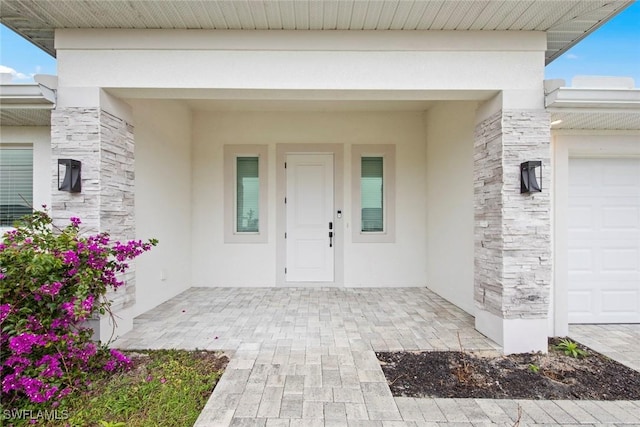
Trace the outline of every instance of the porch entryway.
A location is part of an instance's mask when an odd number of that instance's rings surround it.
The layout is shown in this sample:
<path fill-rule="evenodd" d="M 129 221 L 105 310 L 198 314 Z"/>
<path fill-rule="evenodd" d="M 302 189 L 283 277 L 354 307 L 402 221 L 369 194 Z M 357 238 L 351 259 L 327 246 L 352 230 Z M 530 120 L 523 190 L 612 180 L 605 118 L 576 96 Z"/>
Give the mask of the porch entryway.
<path fill-rule="evenodd" d="M 195 425 L 200 426 L 283 425 L 293 426 L 360 425 L 411 425 L 415 422 L 515 425 L 520 407 L 523 421 L 529 425 L 575 422 L 581 424 L 602 422 L 638 424 L 639 405 L 633 402 L 551 401 L 472 399 L 417 399 L 392 396 L 374 351 L 403 350 L 457 350 L 459 333 L 463 348 L 470 350 L 488 350 L 501 348 L 476 331 L 472 317 L 426 288 L 192 288 L 154 309 L 136 318 L 134 330 L 116 341 L 116 346 L 133 349 L 150 348 L 170 348 L 226 350 L 231 357 L 230 363 Z"/>
<path fill-rule="evenodd" d="M 302 362 L 312 354 L 329 354 L 327 348 L 333 352 L 348 353 L 350 349 L 383 351 L 459 349 L 458 334 L 465 349 L 501 349 L 498 345 L 475 330 L 473 317 L 426 288 L 192 288 L 134 319 L 134 329 L 117 340 L 115 344 L 121 348 L 163 348 L 225 350 L 253 348 L 257 351 L 286 349 L 292 352 L 288 357 Z"/>
<path fill-rule="evenodd" d="M 192 288 L 137 318 L 133 330 L 115 342 L 119 348 L 171 348 L 225 350 L 232 352 L 230 363 L 196 424 L 202 426 L 254 425 L 258 420 L 279 419 L 288 425 L 291 418 L 305 425 L 346 424 L 350 422 L 378 420 L 401 421 L 406 415 L 391 393 L 374 351 L 459 349 L 458 333 L 464 349 L 487 350 L 501 348 L 476 331 L 472 317 L 425 288 Z"/>

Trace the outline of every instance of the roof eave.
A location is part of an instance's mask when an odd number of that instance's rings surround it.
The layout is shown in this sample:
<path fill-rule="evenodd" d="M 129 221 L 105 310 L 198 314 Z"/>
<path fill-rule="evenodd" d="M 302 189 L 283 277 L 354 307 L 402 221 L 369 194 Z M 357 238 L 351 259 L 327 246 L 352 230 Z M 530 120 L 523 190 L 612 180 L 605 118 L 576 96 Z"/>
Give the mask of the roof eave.
<path fill-rule="evenodd" d="M 615 16 L 621 13 L 635 2 L 635 0 L 628 0 L 627 4 L 618 9 L 611 11 L 606 17 L 599 21 L 599 23 L 593 26 L 586 31 L 571 42 L 567 44 L 561 49 L 550 55 L 546 57 L 545 65 L 548 65 L 556 59 L 561 56 L 589 35 L 594 32 L 598 29 L 605 24 Z"/>
<path fill-rule="evenodd" d="M 577 109 L 584 110 L 588 109 L 607 110 L 635 110 L 640 111 L 640 89 L 595 89 L 564 87 L 560 87 L 547 94 L 545 98 L 545 106 L 550 111 L 573 109 Z"/>
<path fill-rule="evenodd" d="M 0 84 L 0 106 L 4 109 L 54 109 L 54 103 L 45 97 L 39 84 Z"/>

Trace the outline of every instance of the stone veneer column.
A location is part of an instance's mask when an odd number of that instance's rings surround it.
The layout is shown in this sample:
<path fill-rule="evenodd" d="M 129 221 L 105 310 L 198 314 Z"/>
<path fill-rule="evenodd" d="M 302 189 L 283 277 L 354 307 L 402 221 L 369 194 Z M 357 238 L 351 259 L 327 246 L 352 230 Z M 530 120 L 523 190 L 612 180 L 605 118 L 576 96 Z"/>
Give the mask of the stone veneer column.
<path fill-rule="evenodd" d="M 82 219 L 81 232 L 88 234 L 99 232 L 109 232 L 112 241 L 125 241 L 135 238 L 134 185 L 134 149 L 133 126 L 121 119 L 98 108 L 59 108 L 51 112 L 51 135 L 53 170 L 52 215 L 55 224 L 68 225 L 70 217 L 75 216 Z M 80 193 L 63 192 L 57 189 L 57 161 L 61 158 L 70 158 L 82 161 L 82 189 Z M 126 284 L 115 292 L 111 292 L 107 297 L 113 301 L 112 309 L 116 315 L 122 314 L 135 304 L 135 265 L 131 263 L 129 272 L 122 278 Z M 117 320 L 120 333 L 130 329 L 130 316 L 123 315 Z M 111 328 L 100 333 L 100 339 L 108 339 L 111 335 Z"/>
<path fill-rule="evenodd" d="M 504 110 L 493 114 L 476 126 L 474 152 L 475 258 L 474 298 L 477 306 L 476 329 L 503 345 L 504 353 L 535 351 L 547 351 L 547 318 L 549 314 L 551 273 L 550 150 L 550 121 L 548 112 L 537 110 Z M 541 160 L 543 165 L 543 188 L 541 193 L 520 194 L 519 163 L 530 160 Z"/>

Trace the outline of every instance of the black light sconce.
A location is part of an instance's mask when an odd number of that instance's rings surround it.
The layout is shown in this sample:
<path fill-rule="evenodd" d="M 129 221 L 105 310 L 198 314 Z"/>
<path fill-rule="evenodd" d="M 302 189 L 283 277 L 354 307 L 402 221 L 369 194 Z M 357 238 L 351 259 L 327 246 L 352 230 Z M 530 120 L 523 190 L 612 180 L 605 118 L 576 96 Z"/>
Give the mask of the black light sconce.
<path fill-rule="evenodd" d="M 528 193 L 541 192 L 542 186 L 541 187 L 542 177 L 542 161 L 527 161 L 520 164 L 520 173 L 521 193 Z"/>
<path fill-rule="evenodd" d="M 77 193 L 81 191 L 81 161 L 70 159 L 58 159 L 58 189 L 61 191 L 65 191 L 73 193 Z M 61 166 L 63 166 L 63 173 L 61 174 Z"/>

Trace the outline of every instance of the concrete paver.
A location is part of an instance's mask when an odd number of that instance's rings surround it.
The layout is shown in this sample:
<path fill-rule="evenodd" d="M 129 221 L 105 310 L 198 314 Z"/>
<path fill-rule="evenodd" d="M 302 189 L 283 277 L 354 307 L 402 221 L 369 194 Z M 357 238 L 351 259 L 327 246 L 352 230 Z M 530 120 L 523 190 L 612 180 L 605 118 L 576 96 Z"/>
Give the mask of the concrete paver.
<path fill-rule="evenodd" d="M 640 402 L 534 401 L 479 399 L 421 399 L 393 397 L 375 355 L 375 351 L 458 350 L 458 333 L 466 350 L 497 350 L 499 346 L 476 331 L 473 318 L 425 288 L 342 289 L 332 288 L 192 288 L 135 319 L 134 330 L 117 340 L 116 346 L 129 349 L 170 348 L 221 350 L 230 355 L 230 362 L 195 425 L 208 427 L 215 426 L 480 426 L 491 425 L 514 426 L 520 410 L 520 425 L 640 425 Z M 571 336 L 598 351 L 614 353 L 637 370 L 640 363 L 636 358 L 640 353 L 640 325 L 618 328 L 605 328 L 595 331 L 571 326 Z M 629 339 L 636 346 L 626 351 Z M 583 335 L 601 340 L 588 341 Z"/>
<path fill-rule="evenodd" d="M 640 371 L 640 324 L 603 324 L 599 325 L 570 325 L 569 332 L 570 337 L 596 351 L 606 355 L 612 359 L 633 369 Z"/>

